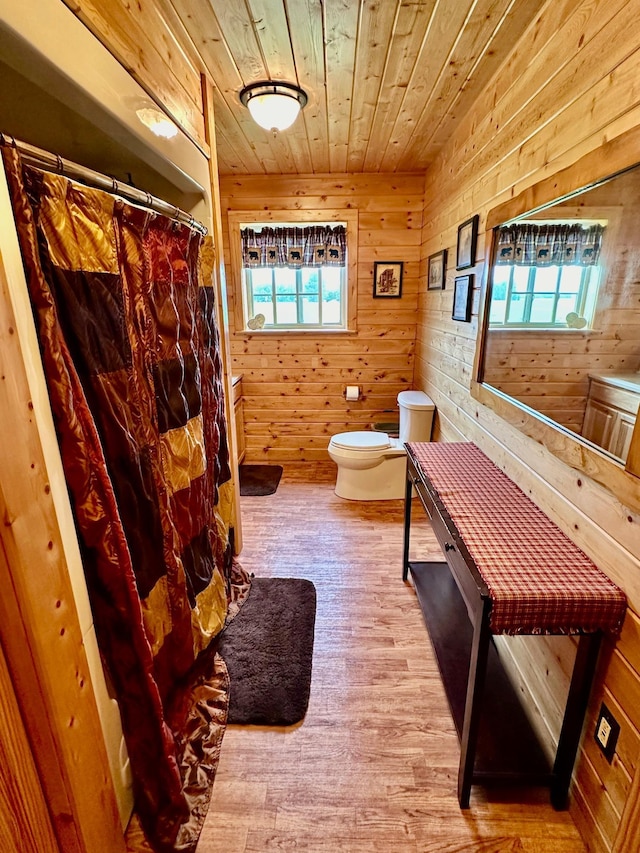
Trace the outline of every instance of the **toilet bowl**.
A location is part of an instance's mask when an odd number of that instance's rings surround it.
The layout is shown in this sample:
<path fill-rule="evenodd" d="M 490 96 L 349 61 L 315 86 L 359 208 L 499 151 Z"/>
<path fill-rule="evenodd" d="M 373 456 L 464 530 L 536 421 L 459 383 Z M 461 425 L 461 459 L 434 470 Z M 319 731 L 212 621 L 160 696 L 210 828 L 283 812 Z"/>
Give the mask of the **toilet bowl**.
<path fill-rule="evenodd" d="M 328 447 L 329 456 L 338 466 L 335 493 L 340 497 L 351 500 L 382 500 L 404 498 L 406 485 L 406 453 L 403 442 L 412 441 L 426 441 L 430 440 L 434 408 L 432 400 L 421 391 L 404 391 L 397 396 L 400 413 L 399 439 L 392 438 L 386 433 L 367 431 L 342 432 L 332 437 Z"/>

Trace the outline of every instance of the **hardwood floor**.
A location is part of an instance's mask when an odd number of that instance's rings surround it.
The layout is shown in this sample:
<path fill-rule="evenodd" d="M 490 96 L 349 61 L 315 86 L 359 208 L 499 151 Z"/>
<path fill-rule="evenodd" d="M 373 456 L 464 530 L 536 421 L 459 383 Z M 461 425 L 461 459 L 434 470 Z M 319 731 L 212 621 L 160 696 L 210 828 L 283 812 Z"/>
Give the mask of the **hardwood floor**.
<path fill-rule="evenodd" d="M 473 787 L 470 810 L 462 813 L 455 798 L 459 746 L 414 590 L 401 582 L 402 501 L 348 503 L 333 494 L 335 468 L 331 464 L 287 465 L 275 496 L 242 499 L 244 538 L 243 565 L 258 576 L 307 577 L 316 585 L 318 601 L 311 696 L 307 716 L 301 725 L 289 729 L 228 726 L 209 811 L 196 853 L 259 853 L 270 850 L 293 850 L 314 853 L 455 853 L 462 851 L 541 853 L 580 853 L 584 847 L 568 813 L 552 810 L 546 789 L 487 790 Z M 415 501 L 412 534 L 412 557 L 441 559 L 441 553 L 420 505 Z"/>

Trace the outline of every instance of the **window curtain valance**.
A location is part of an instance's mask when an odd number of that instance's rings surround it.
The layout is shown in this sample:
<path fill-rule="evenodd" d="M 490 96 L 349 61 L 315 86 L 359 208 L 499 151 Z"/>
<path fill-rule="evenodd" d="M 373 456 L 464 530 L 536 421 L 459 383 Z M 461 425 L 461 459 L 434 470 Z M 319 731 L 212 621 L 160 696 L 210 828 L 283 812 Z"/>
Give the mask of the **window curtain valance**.
<path fill-rule="evenodd" d="M 498 242 L 495 263 L 499 265 L 521 265 L 534 266 L 567 265 L 592 266 L 598 264 L 604 227 L 600 225 L 585 226 L 577 224 L 544 224 L 521 223 L 514 225 L 498 228 Z"/>
<path fill-rule="evenodd" d="M 297 267 L 308 266 L 312 267 L 331 266 L 344 267 L 346 262 L 346 229 L 343 225 L 333 226 L 316 225 L 300 227 L 287 226 L 277 227 L 264 227 L 259 230 L 248 228 L 241 229 L 243 266 L 251 268 L 262 267 Z"/>

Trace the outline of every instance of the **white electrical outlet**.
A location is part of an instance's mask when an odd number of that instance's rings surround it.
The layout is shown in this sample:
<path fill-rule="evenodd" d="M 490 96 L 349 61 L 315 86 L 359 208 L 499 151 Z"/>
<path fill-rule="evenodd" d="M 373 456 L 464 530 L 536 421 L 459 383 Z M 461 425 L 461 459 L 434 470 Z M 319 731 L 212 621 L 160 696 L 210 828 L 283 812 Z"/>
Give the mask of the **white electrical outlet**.
<path fill-rule="evenodd" d="M 601 717 L 600 721 L 596 736 L 603 749 L 606 749 L 608 744 L 610 733 L 611 735 L 611 726 L 605 717 Z"/>
<path fill-rule="evenodd" d="M 620 725 L 606 705 L 602 703 L 595 727 L 594 738 L 598 746 L 604 755 L 605 759 L 610 763 L 612 762 L 616 749 L 618 738 L 620 734 Z"/>

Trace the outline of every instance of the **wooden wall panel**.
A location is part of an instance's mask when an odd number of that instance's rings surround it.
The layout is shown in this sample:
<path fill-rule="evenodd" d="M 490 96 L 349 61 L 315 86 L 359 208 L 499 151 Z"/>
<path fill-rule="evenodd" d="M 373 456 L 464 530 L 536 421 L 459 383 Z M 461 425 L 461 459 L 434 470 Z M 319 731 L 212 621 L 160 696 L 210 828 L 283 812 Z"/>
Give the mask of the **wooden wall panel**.
<path fill-rule="evenodd" d="M 445 291 L 420 291 L 414 384 L 433 396 L 437 407 L 436 437 L 446 440 L 473 439 L 627 592 L 631 607 L 621 639 L 606 650 L 601 659 L 575 778 L 571 810 L 592 851 L 631 851 L 637 838 L 638 753 L 640 742 L 640 636 L 638 632 L 640 543 L 637 533 L 638 514 L 615 498 L 600 474 L 593 480 L 565 464 L 498 414 L 471 397 L 470 390 L 478 331 L 478 315 L 485 249 L 487 211 L 600 147 L 604 142 L 640 124 L 640 93 L 629 84 L 640 68 L 637 32 L 640 2 L 578 2 L 557 21 L 557 4 L 548 2 L 465 118 L 426 177 L 422 257 L 423 271 L 430 254 L 446 247 L 454 259 L 457 226 L 476 212 L 480 217 L 480 230 L 472 323 L 466 324 L 450 320 L 454 271 L 449 269 Z M 502 650 L 535 706 L 538 724 L 549 746 L 557 739 L 558 712 L 568 681 L 565 660 L 550 641 L 535 644 L 517 643 Z M 605 762 L 592 740 L 595 718 L 603 698 L 621 721 L 621 735 L 612 765 Z M 513 352 L 508 342 L 502 346 L 506 358 Z M 625 355 L 632 358 L 638 354 L 630 344 Z M 600 355 L 609 355 L 608 343 L 602 343 Z M 567 384 L 561 393 L 577 396 Z"/>
<path fill-rule="evenodd" d="M 38 851 L 42 853 L 60 853 L 38 776 L 36 767 L 3 650 L 0 644 L 0 848 L 5 853 L 19 853 L 23 851 Z"/>
<path fill-rule="evenodd" d="M 243 375 L 243 404 L 247 450 L 245 461 L 326 460 L 330 436 L 341 431 L 366 428 L 373 423 L 397 418 L 397 393 L 412 386 L 416 312 L 418 303 L 421 235 L 422 175 L 325 176 L 222 178 L 221 187 L 223 212 L 256 211 L 291 211 L 292 218 L 309 210 L 358 211 L 357 330 L 352 333 L 315 333 L 249 334 L 232 327 L 231 348 L 234 373 Z M 404 261 L 403 298 L 388 301 L 373 298 L 373 265 L 375 260 Z M 223 218 L 230 315 L 234 319 L 239 283 L 231 272 L 229 218 Z M 344 393 L 346 384 L 359 384 L 363 390 L 359 402 L 346 403 Z"/>

